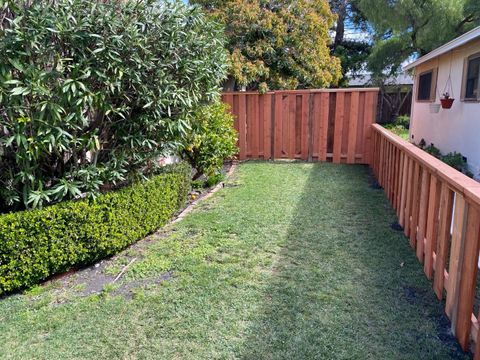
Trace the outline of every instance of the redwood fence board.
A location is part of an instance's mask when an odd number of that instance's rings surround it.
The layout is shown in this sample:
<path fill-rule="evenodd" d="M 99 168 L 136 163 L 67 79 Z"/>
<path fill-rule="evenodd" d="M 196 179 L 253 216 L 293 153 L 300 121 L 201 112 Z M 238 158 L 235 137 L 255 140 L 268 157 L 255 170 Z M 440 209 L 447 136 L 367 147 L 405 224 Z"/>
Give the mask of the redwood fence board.
<path fill-rule="evenodd" d="M 222 94 L 222 100 L 230 106 L 231 111 L 235 118 L 235 127 L 239 134 L 239 152 L 238 156 L 240 160 L 253 159 L 299 159 L 309 161 L 331 161 L 335 163 L 367 164 L 369 160 L 370 126 L 375 122 L 378 89 L 374 88 L 364 89 L 337 89 L 276 91 L 263 94 L 252 92 L 230 92 Z"/>
<path fill-rule="evenodd" d="M 433 290 L 439 299 L 443 300 L 446 294 L 445 311 L 451 322 L 452 331 L 464 350 L 468 350 L 472 342 L 476 360 L 480 360 L 480 352 L 479 309 L 474 307 L 475 296 L 477 292 L 477 278 L 480 243 L 480 184 L 443 163 L 437 159 L 378 125 L 373 123 L 371 130 L 373 134 L 371 166 L 380 185 L 384 187 L 386 195 L 392 204 L 396 203 L 399 221 L 416 252 L 419 261 L 423 263 L 424 271 L 428 279 L 433 279 Z"/>

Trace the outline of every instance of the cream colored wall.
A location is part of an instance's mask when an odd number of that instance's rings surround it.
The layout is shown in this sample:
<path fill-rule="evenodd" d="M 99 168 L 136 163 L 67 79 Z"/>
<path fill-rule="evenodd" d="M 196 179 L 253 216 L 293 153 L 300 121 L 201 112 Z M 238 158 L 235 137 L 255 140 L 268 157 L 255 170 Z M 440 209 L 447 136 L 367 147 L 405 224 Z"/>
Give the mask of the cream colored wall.
<path fill-rule="evenodd" d="M 467 157 L 470 167 L 476 178 L 480 180 L 480 102 L 461 102 L 461 91 L 465 58 L 480 51 L 480 38 L 430 61 L 422 64 L 415 68 L 415 81 L 412 108 L 412 117 L 410 131 L 410 137 L 412 141 L 418 144 L 423 137 L 428 144 L 432 143 L 444 153 L 456 151 Z M 433 68 L 438 68 L 436 99 L 437 104 L 447 81 L 451 65 L 452 92 L 451 97 L 455 98 L 452 108 L 448 110 L 442 109 L 436 114 L 430 113 L 429 103 L 417 102 L 416 97 L 418 74 Z"/>

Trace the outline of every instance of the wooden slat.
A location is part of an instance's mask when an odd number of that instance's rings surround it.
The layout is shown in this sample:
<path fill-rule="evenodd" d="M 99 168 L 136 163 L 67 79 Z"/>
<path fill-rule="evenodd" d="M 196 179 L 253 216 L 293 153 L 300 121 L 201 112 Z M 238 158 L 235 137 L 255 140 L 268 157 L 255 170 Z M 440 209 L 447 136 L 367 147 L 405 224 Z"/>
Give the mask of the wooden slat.
<path fill-rule="evenodd" d="M 405 236 L 409 237 L 410 232 L 411 218 L 410 219 L 411 213 L 412 200 L 413 190 L 413 184 L 415 164 L 415 162 L 412 158 L 409 163 L 407 182 L 406 199 L 404 225 L 404 232 Z"/>
<path fill-rule="evenodd" d="M 356 163 L 355 155 L 356 153 L 357 129 L 359 117 L 359 92 L 353 92 L 351 95 L 350 113 L 348 133 L 348 140 L 347 147 L 348 145 L 347 158 L 347 163 L 352 164 Z"/>
<path fill-rule="evenodd" d="M 264 149 L 265 131 L 265 122 L 264 118 L 265 114 L 264 114 L 266 106 L 265 105 L 265 99 L 267 95 L 262 95 L 258 97 L 258 107 L 257 111 L 258 115 L 258 158 L 261 159 L 265 159 Z"/>
<path fill-rule="evenodd" d="M 426 237 L 424 261 L 424 271 L 428 279 L 431 279 L 433 274 L 433 253 L 436 248 L 436 242 L 439 226 L 439 213 L 441 189 L 441 184 L 434 175 L 431 175 L 430 180 L 430 187 L 428 205 L 428 211 L 426 229 Z"/>
<path fill-rule="evenodd" d="M 283 95 L 279 92 L 275 94 L 275 112 L 274 135 L 274 158 L 279 159 L 282 157 L 282 143 L 283 135 L 282 137 L 283 131 Z"/>
<path fill-rule="evenodd" d="M 409 238 L 410 236 L 410 243 L 413 248 L 416 248 L 417 229 L 419 210 L 419 202 L 420 192 L 421 178 L 420 180 L 421 173 L 421 169 L 420 165 L 416 162 L 415 168 L 413 188 L 412 201 L 411 222 Z"/>
<path fill-rule="evenodd" d="M 267 94 L 264 99 L 263 122 L 263 126 L 264 130 L 263 137 L 263 147 L 264 159 L 271 159 L 272 153 L 271 155 L 272 143 L 271 145 L 272 139 L 272 103 L 273 95 Z"/>
<path fill-rule="evenodd" d="M 417 257 L 422 264 L 424 261 L 424 250 L 426 231 L 427 219 L 428 207 L 430 180 L 430 174 L 425 168 L 422 173 L 422 176 L 420 188 L 420 200 L 419 204 L 418 225 L 418 229 L 416 243 L 417 248 L 416 253 Z"/>
<path fill-rule="evenodd" d="M 364 121 L 364 148 L 361 150 L 364 154 L 363 163 L 370 164 L 371 160 L 370 148 L 371 144 L 370 145 L 371 139 L 371 126 L 375 121 L 376 114 L 377 110 L 376 108 L 377 106 L 378 94 L 373 92 L 369 92 L 365 94 Z"/>
<path fill-rule="evenodd" d="M 345 99 L 344 93 L 337 93 L 335 111 L 335 122 L 334 133 L 333 156 L 333 163 L 340 163 L 341 161 L 342 140 L 343 136 L 344 116 L 344 97 Z"/>
<path fill-rule="evenodd" d="M 452 326 L 455 327 L 452 316 L 453 307 L 457 300 L 460 276 L 459 271 L 462 265 L 461 262 L 464 243 L 464 237 L 466 225 L 466 202 L 464 198 L 461 194 L 456 194 L 455 201 L 455 209 L 453 223 L 452 235 L 449 266 L 449 285 L 447 290 L 445 310 L 447 314 L 452 321 Z"/>
<path fill-rule="evenodd" d="M 239 123 L 239 144 L 240 148 L 239 153 L 239 159 L 242 160 L 246 159 L 247 143 L 247 138 L 246 115 L 247 117 L 246 110 L 247 112 L 246 103 L 246 95 L 240 94 L 242 95 L 238 95 L 239 99 L 238 119 Z"/>
<path fill-rule="evenodd" d="M 473 304 L 474 300 L 478 268 L 478 260 L 480 237 L 480 213 L 477 207 L 468 206 L 467 222 L 464 239 L 463 256 L 461 271 L 460 282 L 458 292 L 458 300 L 456 304 L 456 309 L 453 309 L 456 319 L 455 318 L 456 325 L 454 330 L 462 349 L 467 350 L 470 336 L 471 322 L 471 317 L 473 310 Z"/>
<path fill-rule="evenodd" d="M 297 132 L 296 126 L 297 104 L 297 95 L 292 93 L 289 97 L 289 106 L 288 129 L 288 137 L 287 158 L 291 159 L 295 159 L 296 149 L 296 130 Z"/>
<path fill-rule="evenodd" d="M 448 187 L 447 183 L 442 183 L 440 199 L 439 218 L 440 227 L 438 237 L 435 266 L 434 283 L 434 290 L 439 300 L 443 298 L 444 278 L 444 273 L 448 252 L 448 248 L 450 237 L 450 232 L 453 208 L 453 192 Z"/>
<path fill-rule="evenodd" d="M 402 227 L 406 226 L 405 225 L 405 212 L 407 197 L 408 172 L 410 167 L 410 161 L 409 157 L 405 154 L 404 155 L 403 168 L 402 172 L 401 195 L 400 207 L 399 214 L 399 222 Z"/>
<path fill-rule="evenodd" d="M 327 157 L 328 130 L 329 124 L 329 116 L 330 108 L 329 110 L 330 102 L 330 93 L 321 93 L 321 103 L 320 126 L 319 147 L 319 161 L 326 161 Z"/>
<path fill-rule="evenodd" d="M 301 104 L 302 108 L 301 115 L 301 160 L 308 160 L 309 146 L 309 139 L 308 135 L 309 125 L 309 102 L 310 94 L 302 94 L 302 100 Z"/>

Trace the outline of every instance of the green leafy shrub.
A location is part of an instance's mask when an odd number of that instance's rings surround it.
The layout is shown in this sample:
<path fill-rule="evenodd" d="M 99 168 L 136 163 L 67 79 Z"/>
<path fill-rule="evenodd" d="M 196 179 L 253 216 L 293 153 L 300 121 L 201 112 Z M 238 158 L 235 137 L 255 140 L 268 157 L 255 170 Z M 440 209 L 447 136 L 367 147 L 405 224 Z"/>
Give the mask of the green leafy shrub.
<path fill-rule="evenodd" d="M 225 174 L 219 172 L 208 177 L 205 183 L 206 186 L 208 187 L 212 187 L 220 183 L 225 180 Z"/>
<path fill-rule="evenodd" d="M 468 166 L 466 161 L 464 157 L 461 153 L 455 152 L 451 152 L 446 155 L 442 156 L 442 161 L 459 171 L 461 172 L 465 172 L 468 170 Z"/>
<path fill-rule="evenodd" d="M 439 159 L 443 158 L 442 157 L 441 151 L 432 143 L 422 149 L 431 155 Z"/>
<path fill-rule="evenodd" d="M 409 129 L 410 123 L 410 117 L 406 115 L 401 115 L 397 117 L 394 122 L 394 125 L 400 126 L 406 129 Z"/>
<path fill-rule="evenodd" d="M 171 151 L 187 133 L 189 116 L 198 105 L 211 101 L 219 95 L 219 85 L 227 71 L 227 54 L 224 48 L 223 30 L 198 9 L 186 6 L 182 2 L 122 0 L 26 0 L 0 1 L 0 169 L 0 212 L 38 207 L 84 194 L 95 196 L 103 188 L 119 183 L 126 183 L 155 170 L 158 157 Z"/>
<path fill-rule="evenodd" d="M 179 164 L 160 170 L 163 172 L 147 181 L 140 181 L 116 191 L 108 192 L 93 200 L 85 199 L 77 201 L 67 201 L 44 208 L 0 215 L 0 294 L 30 286 L 56 273 L 64 271 L 75 265 L 91 263 L 101 258 L 115 253 L 161 227 L 183 206 L 190 188 L 191 176 L 191 168 L 185 164 Z"/>
<path fill-rule="evenodd" d="M 234 127 L 233 116 L 229 113 L 227 105 L 220 102 L 215 103 L 198 108 L 193 117 L 191 134 L 186 139 L 183 146 L 182 156 L 189 162 L 196 171 L 195 179 L 203 175 L 210 177 L 218 172 L 222 167 L 225 159 L 233 157 L 238 151 L 236 144 L 237 142 L 237 133 Z"/>
<path fill-rule="evenodd" d="M 434 156 L 448 165 L 463 173 L 468 176 L 473 178 L 473 173 L 469 169 L 468 162 L 467 164 L 465 157 L 461 153 L 455 152 L 451 152 L 446 155 L 443 155 L 440 150 L 432 143 L 428 146 L 426 146 L 426 141 L 423 138 L 417 146 L 422 149 L 428 153 Z"/>

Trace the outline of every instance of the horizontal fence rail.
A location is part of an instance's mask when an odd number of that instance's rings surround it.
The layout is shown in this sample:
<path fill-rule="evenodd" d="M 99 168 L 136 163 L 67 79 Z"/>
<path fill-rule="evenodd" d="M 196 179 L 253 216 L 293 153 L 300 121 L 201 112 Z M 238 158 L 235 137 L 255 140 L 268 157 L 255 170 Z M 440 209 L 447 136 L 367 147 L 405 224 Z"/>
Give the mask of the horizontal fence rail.
<path fill-rule="evenodd" d="M 477 278 L 480 236 L 480 184 L 464 175 L 410 143 L 405 141 L 375 123 L 372 127 L 372 161 L 371 165 L 379 183 L 384 189 L 398 216 L 400 224 L 410 241 L 410 245 L 415 249 L 417 258 L 423 265 L 426 277 L 433 280 L 433 288 L 440 301 L 445 297 L 445 311 L 451 322 L 453 332 L 464 350 L 469 350 L 471 340 L 474 344 L 475 359 L 480 359 L 480 339 L 477 294 Z"/>
<path fill-rule="evenodd" d="M 311 161 L 331 161 L 335 163 L 359 163 L 368 164 L 370 160 L 370 125 L 375 122 L 378 94 L 378 88 L 363 88 L 361 89 L 334 89 L 312 90 L 277 91 L 260 94 L 256 92 L 231 92 L 222 94 L 222 100 L 229 105 L 235 118 L 235 127 L 239 133 L 239 159 L 299 159 Z"/>

